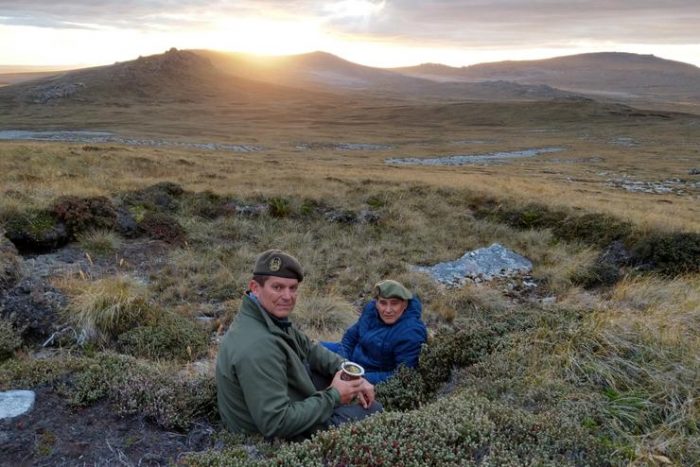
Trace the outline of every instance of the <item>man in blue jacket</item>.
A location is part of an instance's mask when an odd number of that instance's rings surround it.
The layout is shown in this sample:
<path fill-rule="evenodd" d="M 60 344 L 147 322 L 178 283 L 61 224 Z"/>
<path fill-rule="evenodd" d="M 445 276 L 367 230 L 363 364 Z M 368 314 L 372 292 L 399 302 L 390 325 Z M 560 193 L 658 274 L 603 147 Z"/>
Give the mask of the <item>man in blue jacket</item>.
<path fill-rule="evenodd" d="M 427 329 L 421 318 L 422 306 L 421 301 L 399 282 L 392 280 L 385 280 L 376 284 L 373 290 L 374 299 L 365 306 L 359 320 L 346 331 L 340 343 L 323 343 L 323 345 L 344 357 L 365 367 L 365 378 L 373 384 L 377 384 L 389 378 L 400 364 L 413 368 L 417 366 L 422 345 L 427 339 Z"/>

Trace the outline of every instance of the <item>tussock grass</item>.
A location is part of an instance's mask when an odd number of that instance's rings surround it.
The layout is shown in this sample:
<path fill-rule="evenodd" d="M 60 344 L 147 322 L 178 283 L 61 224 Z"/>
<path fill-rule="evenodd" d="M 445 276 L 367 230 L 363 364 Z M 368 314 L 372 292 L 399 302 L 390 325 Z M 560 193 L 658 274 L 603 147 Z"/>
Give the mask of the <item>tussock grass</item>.
<path fill-rule="evenodd" d="M 68 292 L 70 299 L 66 312 L 66 319 L 79 329 L 87 340 L 105 343 L 114 339 L 120 334 L 138 325 L 144 325 L 155 322 L 156 316 L 156 311 L 150 301 L 148 289 L 145 285 L 127 276 L 114 276 L 92 281 L 87 281 L 80 279 L 67 279 L 59 285 Z"/>
<path fill-rule="evenodd" d="M 321 295 L 316 293 L 302 295 L 296 306 L 294 314 L 294 323 L 311 337 L 326 340 L 340 340 L 345 330 L 359 318 L 358 311 L 344 299 L 336 295 Z"/>
<path fill-rule="evenodd" d="M 79 234 L 77 239 L 82 249 L 96 257 L 107 257 L 117 252 L 123 243 L 121 237 L 113 231 L 105 230 L 91 230 L 80 234 Z"/>

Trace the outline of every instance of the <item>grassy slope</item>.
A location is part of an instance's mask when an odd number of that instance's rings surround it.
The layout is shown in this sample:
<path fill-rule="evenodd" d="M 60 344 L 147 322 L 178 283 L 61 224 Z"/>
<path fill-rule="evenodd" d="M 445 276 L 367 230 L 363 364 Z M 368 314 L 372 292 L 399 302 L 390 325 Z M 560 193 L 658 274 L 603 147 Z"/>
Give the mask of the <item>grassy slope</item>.
<path fill-rule="evenodd" d="M 196 463 L 219 463 L 247 457 L 243 445 L 254 443 L 263 454 L 287 462 L 342 462 L 351 441 L 361 439 L 379 459 L 449 463 L 451 459 L 569 464 L 612 462 L 697 464 L 698 458 L 698 318 L 700 287 L 697 275 L 673 279 L 631 275 L 608 290 L 583 291 L 570 278 L 592 262 L 599 249 L 584 244 L 556 241 L 550 231 L 521 231 L 471 215 L 470 205 L 492 197 L 508 205 L 532 201 L 556 207 L 609 213 L 632 222 L 641 230 L 678 230 L 700 232 L 697 196 L 633 194 L 608 186 L 601 171 L 650 181 L 681 177 L 700 165 L 698 121 L 687 116 L 619 115 L 589 104 L 517 104 L 410 107 L 359 104 L 341 109 L 309 103 L 308 112 L 260 109 L 242 113 L 207 108 L 195 121 L 176 124 L 181 109 L 174 105 L 147 108 L 153 123 L 144 124 L 143 109 L 135 104 L 127 110 L 67 108 L 50 110 L 67 116 L 64 125 L 118 121 L 114 128 L 137 134 L 176 134 L 188 140 L 253 141 L 266 147 L 262 153 L 241 154 L 103 145 L 86 151 L 80 144 L 0 143 L 0 217 L 31 205 L 46 206 L 58 195 L 114 195 L 168 179 L 194 191 L 208 190 L 252 203 L 279 196 L 289 201 L 290 217 L 202 219 L 195 205 L 184 203 L 177 216 L 189 235 L 188 247 L 171 249 L 165 269 L 148 284 L 148 298 L 158 307 L 176 310 L 184 318 L 217 302 L 229 311 L 219 318 L 224 325 L 234 311 L 255 253 L 272 246 L 294 250 L 311 272 L 302 292 L 308 298 L 298 317 L 319 337 L 337 337 L 350 311 L 321 326 L 312 313 L 330 307 L 318 298 L 332 296 L 341 310 L 366 293 L 377 279 L 392 276 L 408 283 L 423 295 L 431 328 L 460 328 L 472 342 L 485 339 L 483 349 L 457 363 L 468 366 L 451 379 L 455 394 L 435 403 L 430 393 L 419 411 L 396 411 L 361 427 L 323 435 L 306 444 L 271 448 L 258 439 L 228 439 L 225 450 L 189 459 Z M 52 371 L 73 373 L 66 397 L 85 404 L 104 397 L 151 415 L 162 426 L 187 430 L 189 409 L 202 407 L 202 395 L 211 394 L 210 381 L 178 376 L 150 361 L 79 352 L 76 360 L 39 363 L 24 353 L 0 368 L 4 385 L 52 380 Z M 515 304 L 505 298 L 500 286 L 442 290 L 408 268 L 408 264 L 428 264 L 458 257 L 466 250 L 498 241 L 534 259 L 536 276 L 547 284 L 543 293 L 557 294 L 558 304 L 550 308 L 529 300 Z M 433 167 L 386 167 L 383 158 L 400 155 L 422 156 L 496 151 L 561 145 L 568 151 L 498 166 Z M 355 211 L 374 205 L 383 218 L 378 225 L 347 226 L 301 214 L 304 199 Z M 378 142 L 396 145 L 391 151 L 361 152 L 294 148 L 300 142 Z M 409 446 L 397 427 L 412 427 L 418 443 L 426 432 L 429 458 L 406 450 Z M 79 304 L 85 278 L 75 277 L 58 281 Z M 166 400 L 152 401 L 146 396 L 154 384 L 174 388 Z M 639 143 L 631 148 L 610 143 L 617 137 L 629 137 Z M 17 120 L 38 126 L 35 113 Z M 533 449 L 524 457 L 521 446 Z M 594 162 L 576 161 L 597 156 Z M 217 348 L 207 350 L 211 360 Z"/>

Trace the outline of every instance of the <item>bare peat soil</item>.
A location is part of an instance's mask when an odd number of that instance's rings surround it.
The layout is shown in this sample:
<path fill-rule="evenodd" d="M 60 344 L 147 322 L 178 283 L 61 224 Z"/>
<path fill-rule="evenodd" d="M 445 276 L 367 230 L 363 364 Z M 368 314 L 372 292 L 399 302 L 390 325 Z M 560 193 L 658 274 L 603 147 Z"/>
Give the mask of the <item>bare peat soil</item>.
<path fill-rule="evenodd" d="M 215 428 L 206 422 L 197 423 L 186 434 L 164 431 L 141 417 L 136 416 L 122 417 L 116 414 L 107 401 L 88 407 L 74 407 L 49 388 L 36 388 L 36 405 L 28 414 L 0 421 L 0 466 L 75 466 L 79 465 L 102 466 L 112 465 L 139 466 L 156 466 L 176 464 L 182 453 L 199 451 L 213 447 Z"/>

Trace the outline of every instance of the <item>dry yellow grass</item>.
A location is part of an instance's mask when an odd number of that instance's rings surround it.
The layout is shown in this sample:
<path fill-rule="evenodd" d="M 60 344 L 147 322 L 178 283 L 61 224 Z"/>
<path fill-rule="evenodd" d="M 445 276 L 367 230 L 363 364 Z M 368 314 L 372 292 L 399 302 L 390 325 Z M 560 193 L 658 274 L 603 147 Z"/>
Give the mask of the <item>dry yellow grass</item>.
<path fill-rule="evenodd" d="M 688 178 L 689 169 L 700 165 L 700 156 L 693 147 L 700 144 L 700 134 L 680 121 L 675 127 L 667 123 L 646 131 L 659 136 L 647 137 L 643 127 L 619 127 L 618 131 L 596 127 L 589 130 L 556 129 L 548 133 L 532 133 L 525 129 L 450 128 L 439 140 L 420 144 L 401 144 L 390 150 L 365 152 L 314 148 L 303 151 L 294 148 L 294 142 L 308 141 L 371 142 L 379 138 L 365 134 L 364 128 L 349 127 L 346 134 L 329 136 L 324 130 L 295 133 L 281 132 L 288 139 L 257 137 L 255 142 L 266 147 L 262 152 L 245 154 L 208 151 L 104 145 L 100 151 L 84 151 L 77 144 L 1 143 L 0 180 L 6 193 L 19 193 L 23 200 L 41 205 L 59 194 L 72 193 L 80 195 L 107 194 L 140 187 L 162 180 L 171 180 L 195 191 L 208 190 L 241 196 L 272 195 L 319 198 L 346 198 L 349 183 L 360 183 L 366 179 L 389 184 L 419 184 L 469 190 L 477 194 L 515 201 L 527 200 L 551 205 L 575 207 L 590 211 L 607 212 L 646 228 L 700 231 L 700 208 L 697 189 L 689 195 L 630 193 L 608 185 L 608 180 L 627 176 L 639 181 L 661 181 L 673 178 Z M 476 153 L 553 146 L 567 148 L 564 152 L 492 166 L 435 167 L 385 166 L 384 158 L 397 156 L 425 156 L 464 153 Z M 639 146 L 627 147 L 609 144 L 616 134 L 639 140 Z M 460 146 L 449 143 L 458 140 L 491 141 L 495 143 Z M 380 142 L 389 143 L 396 141 L 392 127 L 388 126 Z M 18 200 L 3 195 L 0 207 L 15 205 Z M 576 162 L 591 157 L 601 158 L 598 162 Z M 598 133 L 583 140 L 580 134 Z"/>

